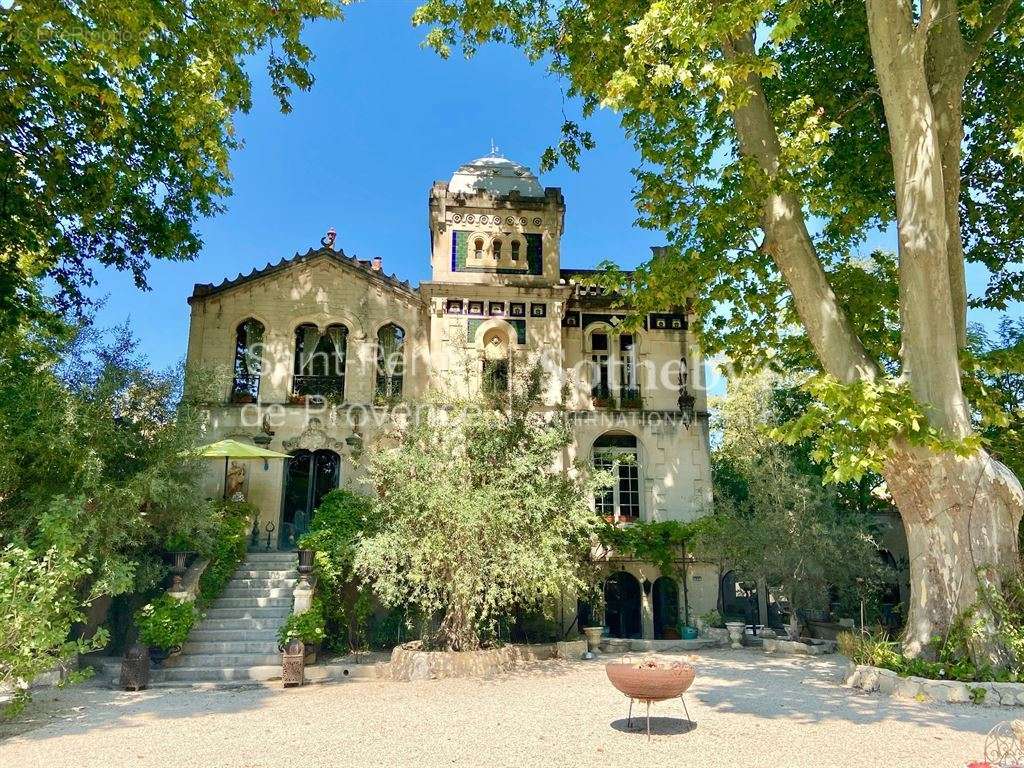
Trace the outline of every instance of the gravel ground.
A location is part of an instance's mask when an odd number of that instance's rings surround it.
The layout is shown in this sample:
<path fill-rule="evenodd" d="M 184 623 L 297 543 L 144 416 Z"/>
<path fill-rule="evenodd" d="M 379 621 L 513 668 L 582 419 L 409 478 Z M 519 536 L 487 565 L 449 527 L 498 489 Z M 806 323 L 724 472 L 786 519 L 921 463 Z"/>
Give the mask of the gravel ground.
<path fill-rule="evenodd" d="M 40 694 L 18 721 L 0 727 L 0 766 L 102 768 L 137 767 L 142 768 L 277 768 L 333 766 L 657 766 L 661 765 L 796 768 L 807 766 L 961 767 L 982 757 L 985 735 L 994 724 L 1021 711 L 952 705 L 933 706 L 851 691 L 838 685 L 839 659 L 770 658 L 752 651 L 714 651 L 686 657 L 698 667 L 697 679 L 686 700 L 695 725 L 685 721 L 679 701 L 653 705 L 651 742 L 641 729 L 626 729 L 627 701 L 608 684 L 601 664 L 593 662 L 543 662 L 491 680 L 450 680 L 407 683 L 357 680 L 287 690 L 268 687 L 237 689 L 159 689 L 133 694 L 88 685 Z"/>

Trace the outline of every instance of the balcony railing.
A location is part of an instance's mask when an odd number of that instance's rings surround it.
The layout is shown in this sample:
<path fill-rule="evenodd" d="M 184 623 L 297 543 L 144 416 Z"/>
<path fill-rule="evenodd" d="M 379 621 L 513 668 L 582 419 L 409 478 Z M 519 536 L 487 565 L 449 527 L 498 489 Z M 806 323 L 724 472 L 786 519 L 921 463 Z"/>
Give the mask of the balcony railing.
<path fill-rule="evenodd" d="M 601 408 L 613 408 L 638 410 L 643 408 L 643 400 L 639 388 L 621 389 L 615 394 L 609 387 L 602 385 L 595 385 L 591 391 L 591 395 L 594 407 Z"/>
<path fill-rule="evenodd" d="M 325 376 L 297 375 L 293 377 L 292 394 L 299 397 L 314 396 L 334 398 L 339 400 L 343 398 L 345 381 L 344 376 Z"/>

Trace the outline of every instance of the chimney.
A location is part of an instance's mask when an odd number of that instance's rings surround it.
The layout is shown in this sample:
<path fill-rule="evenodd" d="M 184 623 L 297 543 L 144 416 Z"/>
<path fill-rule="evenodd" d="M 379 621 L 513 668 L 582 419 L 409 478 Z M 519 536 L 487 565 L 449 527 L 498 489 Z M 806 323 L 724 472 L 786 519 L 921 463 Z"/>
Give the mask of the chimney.
<path fill-rule="evenodd" d="M 382 267 L 382 259 L 379 255 L 372 258 L 371 267 L 373 271 L 381 271 Z"/>

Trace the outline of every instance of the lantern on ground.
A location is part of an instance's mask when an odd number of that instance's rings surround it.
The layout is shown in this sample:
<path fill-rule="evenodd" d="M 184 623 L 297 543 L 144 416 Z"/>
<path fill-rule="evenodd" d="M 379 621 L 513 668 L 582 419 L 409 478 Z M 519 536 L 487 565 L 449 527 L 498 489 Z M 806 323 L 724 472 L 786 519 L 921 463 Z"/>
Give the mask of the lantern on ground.
<path fill-rule="evenodd" d="M 130 646 L 126 651 L 122 659 L 120 678 L 120 687 L 126 690 L 138 691 L 147 688 L 149 684 L 150 668 L 149 649 L 144 645 L 136 643 Z"/>
<path fill-rule="evenodd" d="M 284 687 L 295 687 L 304 685 L 304 668 L 305 648 L 301 638 L 292 638 L 285 647 L 282 653 L 282 682 Z"/>

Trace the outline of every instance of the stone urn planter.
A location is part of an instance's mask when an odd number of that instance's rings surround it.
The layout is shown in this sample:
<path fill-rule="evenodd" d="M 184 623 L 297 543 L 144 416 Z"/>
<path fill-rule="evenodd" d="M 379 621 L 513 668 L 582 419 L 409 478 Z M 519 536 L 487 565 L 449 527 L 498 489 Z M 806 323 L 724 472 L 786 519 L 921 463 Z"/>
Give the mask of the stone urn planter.
<path fill-rule="evenodd" d="M 746 625 L 744 622 L 726 622 L 726 628 L 729 633 L 729 637 L 732 649 L 738 649 L 742 648 L 742 640 Z"/>
<path fill-rule="evenodd" d="M 598 652 L 603 635 L 604 627 L 598 626 L 593 626 L 591 627 L 584 627 L 582 630 L 586 638 L 588 645 L 588 650 L 594 653 Z"/>

